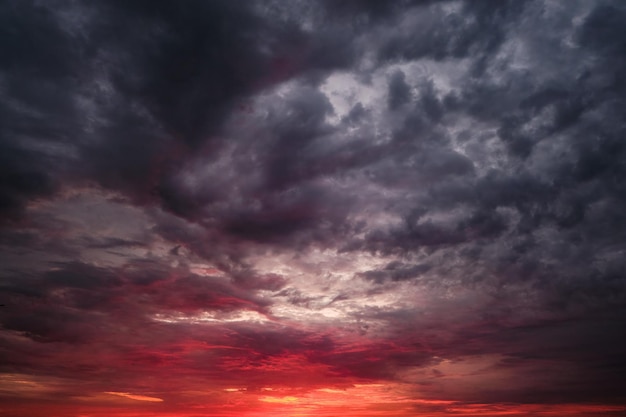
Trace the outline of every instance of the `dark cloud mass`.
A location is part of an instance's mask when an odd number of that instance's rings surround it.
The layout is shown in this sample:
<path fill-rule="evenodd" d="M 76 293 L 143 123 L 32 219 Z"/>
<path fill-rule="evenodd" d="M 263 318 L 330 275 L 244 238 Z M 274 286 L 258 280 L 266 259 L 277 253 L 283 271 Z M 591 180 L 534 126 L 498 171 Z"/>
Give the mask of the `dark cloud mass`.
<path fill-rule="evenodd" d="M 0 2 L 0 405 L 0 416 L 209 415 L 395 416 L 500 415 L 618 416 L 626 412 L 626 337 L 626 141 L 626 3 L 615 1 L 339 1 L 23 1 Z"/>

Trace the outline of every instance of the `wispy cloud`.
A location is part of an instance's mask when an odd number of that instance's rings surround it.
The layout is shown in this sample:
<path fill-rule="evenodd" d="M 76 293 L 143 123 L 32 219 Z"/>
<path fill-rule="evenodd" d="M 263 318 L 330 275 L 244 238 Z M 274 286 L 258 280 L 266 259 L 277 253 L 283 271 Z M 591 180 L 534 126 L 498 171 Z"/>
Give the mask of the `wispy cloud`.
<path fill-rule="evenodd" d="M 108 394 L 122 397 L 130 399 L 140 401 L 157 402 L 161 402 L 164 400 L 160 398 L 141 395 L 134 394 L 123 392 L 113 392 L 109 391 L 104 394 Z"/>

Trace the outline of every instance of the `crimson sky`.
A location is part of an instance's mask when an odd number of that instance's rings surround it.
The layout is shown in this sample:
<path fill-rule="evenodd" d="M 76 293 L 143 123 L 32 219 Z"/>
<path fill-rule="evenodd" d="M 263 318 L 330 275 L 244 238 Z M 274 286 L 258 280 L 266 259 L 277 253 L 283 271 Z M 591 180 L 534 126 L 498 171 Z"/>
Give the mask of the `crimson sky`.
<path fill-rule="evenodd" d="M 626 415 L 626 69 L 626 3 L 622 1 L 208 0 L 118 0 L 66 1 L 7 0 L 0 3 L 0 417 L 380 417 L 521 416 L 602 417 Z"/>

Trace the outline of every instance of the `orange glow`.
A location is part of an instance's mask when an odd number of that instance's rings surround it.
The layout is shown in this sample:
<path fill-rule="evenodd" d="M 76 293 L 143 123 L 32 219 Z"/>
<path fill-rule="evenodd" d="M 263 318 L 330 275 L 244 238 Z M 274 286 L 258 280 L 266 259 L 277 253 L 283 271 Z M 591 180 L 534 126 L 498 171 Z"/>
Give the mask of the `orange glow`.
<path fill-rule="evenodd" d="M 229 402 L 221 404 L 178 405 L 170 408 L 161 408 L 164 402 L 156 398 L 124 393 L 107 392 L 107 394 L 139 401 L 130 406 L 124 406 L 122 402 L 112 408 L 94 405 L 76 404 L 50 404 L 43 406 L 30 403 L 16 404 L 4 404 L 0 416 L 27 415 L 33 417 L 55 416 L 60 417 L 205 417 L 265 417 L 269 415 L 280 417 L 335 417 L 339 415 L 343 417 L 400 417 L 503 416 L 524 417 L 547 416 L 572 417 L 610 417 L 626 411 L 626 406 L 591 404 L 584 405 L 568 404 L 543 405 L 539 404 L 468 404 L 444 400 L 422 400 L 376 403 L 375 400 L 363 402 L 361 397 L 352 397 L 348 390 L 344 394 L 334 393 L 341 397 L 332 399 L 332 394 L 323 389 L 306 394 L 301 397 L 293 396 L 272 397 L 266 396 L 258 396 L 255 401 Z M 159 409 L 146 409 L 145 400 L 159 405 Z"/>
<path fill-rule="evenodd" d="M 263 417 L 270 415 L 277 417 L 399 417 L 503 416 L 520 417 L 550 416 L 567 417 L 607 417 L 626 412 L 626 406 L 605 404 L 528 404 L 472 402 L 434 397 L 416 391 L 415 385 L 407 383 L 355 383 L 342 385 L 316 386 L 288 386 L 277 384 L 270 386 L 259 386 L 234 385 L 223 387 L 207 386 L 205 381 L 198 380 L 189 389 L 176 391 L 165 399 L 154 396 L 118 391 L 93 392 L 65 399 L 65 404 L 57 404 L 54 397 L 61 392 L 65 384 L 63 379 L 44 378 L 34 379 L 18 373 L 0 377 L 0 390 L 11 394 L 12 400 L 4 404 L 0 416 L 65 417 L 191 417 Z M 46 407 L 34 408 L 34 398 L 40 398 L 46 402 Z M 290 363 L 297 358 L 291 357 Z"/>
<path fill-rule="evenodd" d="M 271 403 L 289 404 L 293 403 L 298 402 L 298 398 L 296 397 L 291 396 L 288 396 L 280 398 L 272 397 L 263 397 L 259 398 L 259 402 L 260 401 Z"/>
<path fill-rule="evenodd" d="M 163 399 L 159 398 L 133 394 L 129 393 L 121 392 L 104 392 L 107 394 L 114 395 L 139 401 L 158 402 L 163 402 Z"/>

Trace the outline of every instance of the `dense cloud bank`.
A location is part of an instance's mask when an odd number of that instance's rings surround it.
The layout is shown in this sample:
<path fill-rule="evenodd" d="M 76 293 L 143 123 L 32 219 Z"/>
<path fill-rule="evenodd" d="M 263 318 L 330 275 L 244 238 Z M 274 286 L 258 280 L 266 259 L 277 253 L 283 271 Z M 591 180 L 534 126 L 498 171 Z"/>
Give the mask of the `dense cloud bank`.
<path fill-rule="evenodd" d="M 187 394 L 203 382 L 217 391 L 237 385 L 259 393 L 263 387 L 293 391 L 379 382 L 405 384 L 405 398 L 520 403 L 624 402 L 626 290 L 626 141 L 626 4 L 618 1 L 185 1 L 110 1 L 84 2 L 5 1 L 0 6 L 0 236 L 1 254 L 0 371 L 9 376 L 0 382 L 1 398 L 80 398 L 104 392 L 151 394 L 175 404 L 193 404 Z M 11 374 L 48 389 L 19 391 Z M 209 400 L 217 404 L 227 401 L 219 395 Z"/>

